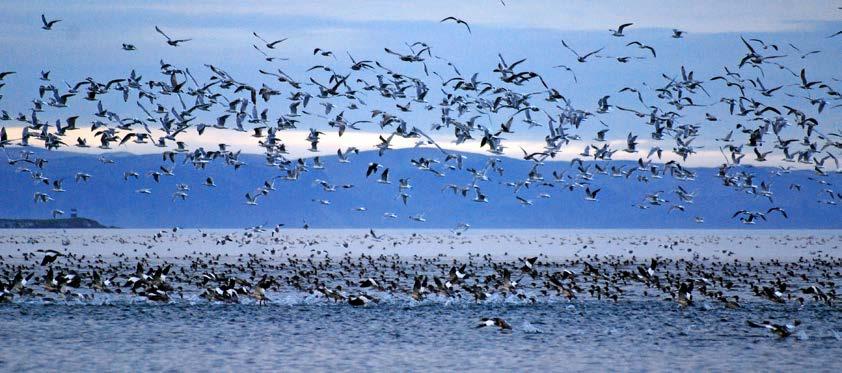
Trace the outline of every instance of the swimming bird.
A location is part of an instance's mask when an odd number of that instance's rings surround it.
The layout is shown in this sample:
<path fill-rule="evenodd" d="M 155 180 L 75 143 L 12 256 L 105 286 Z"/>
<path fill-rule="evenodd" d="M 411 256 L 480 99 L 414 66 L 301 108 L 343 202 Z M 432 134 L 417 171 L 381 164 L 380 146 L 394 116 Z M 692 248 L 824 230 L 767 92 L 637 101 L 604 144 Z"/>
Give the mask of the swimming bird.
<path fill-rule="evenodd" d="M 747 323 L 750 327 L 759 328 L 764 328 L 777 335 L 782 338 L 790 336 L 794 331 L 796 326 L 800 325 L 800 321 L 796 320 L 791 324 L 784 324 L 784 325 L 772 323 L 771 321 L 765 320 L 763 322 L 759 323 L 748 320 Z"/>
<path fill-rule="evenodd" d="M 507 323 L 504 319 L 497 317 L 492 318 L 488 318 L 482 317 L 476 328 L 489 327 L 494 326 L 499 328 L 499 330 L 510 330 L 512 329 L 511 325 Z"/>

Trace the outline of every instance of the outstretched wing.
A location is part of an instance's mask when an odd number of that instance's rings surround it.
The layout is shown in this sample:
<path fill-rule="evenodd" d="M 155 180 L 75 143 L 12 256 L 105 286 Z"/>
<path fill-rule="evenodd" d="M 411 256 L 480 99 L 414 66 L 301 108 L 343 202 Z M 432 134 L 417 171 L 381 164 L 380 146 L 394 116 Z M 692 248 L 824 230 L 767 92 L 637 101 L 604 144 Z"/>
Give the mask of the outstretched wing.
<path fill-rule="evenodd" d="M 162 35 L 169 41 L 171 40 L 169 36 L 168 36 L 157 26 L 155 26 L 155 30 Z"/>

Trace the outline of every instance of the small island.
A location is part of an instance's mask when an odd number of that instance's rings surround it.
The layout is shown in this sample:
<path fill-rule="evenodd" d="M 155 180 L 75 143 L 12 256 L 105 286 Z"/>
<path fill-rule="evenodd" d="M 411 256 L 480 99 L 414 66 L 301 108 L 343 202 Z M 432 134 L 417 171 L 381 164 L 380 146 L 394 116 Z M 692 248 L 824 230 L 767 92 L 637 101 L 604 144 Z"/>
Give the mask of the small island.
<path fill-rule="evenodd" d="M 112 228 L 103 225 L 97 221 L 92 219 L 79 217 L 70 217 L 72 218 L 52 219 L 4 219 L 0 218 L 0 229 L 83 229 L 106 228 Z"/>

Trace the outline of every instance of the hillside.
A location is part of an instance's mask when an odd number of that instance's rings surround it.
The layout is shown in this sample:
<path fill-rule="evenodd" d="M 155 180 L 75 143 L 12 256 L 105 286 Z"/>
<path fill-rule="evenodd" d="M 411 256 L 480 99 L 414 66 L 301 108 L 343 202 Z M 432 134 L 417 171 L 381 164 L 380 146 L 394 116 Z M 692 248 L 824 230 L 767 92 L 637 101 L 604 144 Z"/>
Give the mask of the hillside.
<path fill-rule="evenodd" d="M 66 219 L 0 219 L 0 229 L 73 229 L 108 228 L 95 220 L 84 218 L 68 218 Z"/>
<path fill-rule="evenodd" d="M 267 180 L 280 175 L 278 168 L 267 166 L 261 155 L 240 156 L 247 164 L 236 171 L 217 162 L 209 164 L 203 172 L 177 159 L 173 176 L 165 176 L 156 184 L 148 174 L 164 163 L 159 155 L 110 154 L 113 164 L 103 164 L 94 155 L 52 152 L 43 171 L 47 177 L 64 179 L 64 192 L 53 192 L 49 186 L 34 182 L 30 173 L 15 171 L 21 165 L 0 167 L 0 216 L 31 219 L 49 217 L 52 209 L 69 210 L 76 207 L 81 215 L 121 227 L 239 227 L 282 224 L 299 228 L 305 221 L 312 227 L 330 228 L 369 227 L 398 228 L 449 228 L 460 222 L 486 228 L 747 228 L 731 215 L 739 209 L 766 211 L 770 206 L 781 206 L 788 212 L 789 220 L 775 214 L 754 228 L 842 228 L 840 207 L 817 203 L 824 185 L 808 180 L 815 175 L 812 171 L 795 171 L 774 176 L 772 168 L 746 169 L 756 175 L 755 184 L 765 181 L 772 184 L 774 204 L 762 197 L 724 187 L 711 168 L 698 168 L 696 181 L 679 181 L 667 176 L 647 182 L 596 174 L 591 182 L 593 188 L 601 188 L 597 202 L 585 201 L 583 190 L 535 184 L 528 188 L 521 188 L 517 194 L 534 202 L 533 206 L 520 206 L 508 182 L 524 179 L 532 162 L 502 158 L 503 176 L 489 171 L 489 180 L 479 183 L 491 203 L 475 203 L 471 192 L 466 198 L 441 189 L 451 183 L 462 185 L 470 183 L 472 177 L 466 172 L 448 171 L 445 178 L 413 167 L 409 160 L 420 156 L 442 158 L 438 151 L 426 149 L 388 151 L 382 158 L 372 151 L 351 156 L 351 164 L 339 163 L 336 156 L 324 157 L 325 169 L 312 169 L 295 182 L 275 180 L 276 191 L 258 199 L 258 206 L 245 205 L 245 192 L 253 193 Z M 636 207 L 648 192 L 661 191 L 666 200 L 679 201 L 673 190 L 679 185 L 698 194 L 694 204 L 683 203 L 687 211 L 668 211 L 668 206 L 656 206 L 643 210 Z M 376 183 L 377 176 L 364 177 L 368 162 L 377 162 L 390 168 L 391 184 Z M 406 207 L 402 202 L 398 190 L 398 178 L 409 178 L 413 187 Z M 547 181 L 552 182 L 552 170 L 566 171 L 570 167 L 568 162 L 549 162 L 541 169 Z M 478 154 L 468 154 L 463 168 L 482 168 L 489 158 Z M 325 192 L 315 179 L 325 180 L 335 185 L 354 184 L 354 188 Z M 173 199 L 177 183 L 189 184 L 187 200 Z M 33 203 L 35 191 L 45 192 L 56 200 L 46 203 Z M 80 171 L 93 175 L 89 182 L 74 182 L 74 174 Z M 124 181 L 123 172 L 137 171 L 141 178 Z M 201 185 L 207 175 L 214 177 L 216 188 Z M 822 179 L 832 185 L 840 181 L 840 173 Z M 414 221 L 407 217 L 421 213 L 428 221 L 423 223 Z M 611 165 L 633 167 L 631 163 L 616 161 Z M 385 211 L 397 214 L 397 219 L 384 218 Z M 705 224 L 695 224 L 694 216 L 704 217 Z M 801 184 L 801 191 L 789 189 L 791 183 Z M 150 188 L 151 194 L 136 193 L 140 188 Z M 8 148 L 8 155 L 18 154 L 16 148 Z M 45 149 L 31 149 L 41 156 Z M 322 199 L 330 200 L 330 205 L 319 204 Z M 366 207 L 366 212 L 353 211 L 358 207 Z M 444 166 L 438 163 L 434 168 L 444 171 Z M 35 169 L 35 165 L 23 164 L 26 168 Z M 538 197 L 545 192 L 550 198 Z"/>

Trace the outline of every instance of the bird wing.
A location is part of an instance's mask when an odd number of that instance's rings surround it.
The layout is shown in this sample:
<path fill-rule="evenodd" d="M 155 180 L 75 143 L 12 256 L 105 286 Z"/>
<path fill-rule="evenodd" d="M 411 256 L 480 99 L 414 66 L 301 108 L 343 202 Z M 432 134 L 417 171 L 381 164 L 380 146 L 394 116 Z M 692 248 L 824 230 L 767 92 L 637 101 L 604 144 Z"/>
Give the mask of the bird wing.
<path fill-rule="evenodd" d="M 625 28 L 634 24 L 632 23 L 625 23 L 627 24 L 623 24 L 618 27 L 618 32 L 621 33 L 622 33 Z"/>
<path fill-rule="evenodd" d="M 597 53 L 598 53 L 604 49 L 604 47 L 597 50 L 591 52 L 583 56 L 582 59 L 586 59 L 588 57 Z"/>
<path fill-rule="evenodd" d="M 155 30 L 162 35 L 169 41 L 171 40 L 169 36 L 168 36 L 157 26 L 155 26 Z"/>
<path fill-rule="evenodd" d="M 274 49 L 275 45 L 276 45 L 283 42 L 287 40 L 289 38 L 285 38 L 278 40 L 274 41 L 271 43 L 266 44 L 267 48 Z"/>
<path fill-rule="evenodd" d="M 573 53 L 578 57 L 580 57 L 578 53 L 570 47 L 568 46 L 564 40 L 562 40 L 562 45 Z"/>
<path fill-rule="evenodd" d="M 257 38 L 265 43 L 267 43 L 267 41 L 260 36 L 255 32 L 253 32 L 253 35 Z"/>

